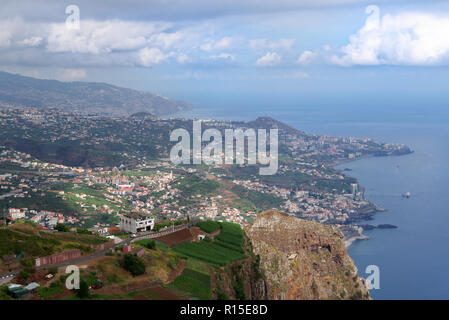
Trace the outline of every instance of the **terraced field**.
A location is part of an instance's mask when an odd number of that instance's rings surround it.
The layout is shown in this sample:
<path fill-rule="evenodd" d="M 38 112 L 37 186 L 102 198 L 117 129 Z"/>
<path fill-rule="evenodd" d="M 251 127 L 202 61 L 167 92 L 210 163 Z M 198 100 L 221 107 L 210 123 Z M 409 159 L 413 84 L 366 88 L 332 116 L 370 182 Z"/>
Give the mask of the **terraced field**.
<path fill-rule="evenodd" d="M 191 258 L 199 260 L 217 268 L 228 264 L 233 261 L 245 258 L 243 246 L 244 242 L 244 233 L 240 226 L 232 223 L 222 222 L 221 225 L 222 230 L 219 236 L 213 241 L 206 239 L 200 242 L 184 243 L 173 247 L 173 251 L 174 251 L 184 258 Z"/>

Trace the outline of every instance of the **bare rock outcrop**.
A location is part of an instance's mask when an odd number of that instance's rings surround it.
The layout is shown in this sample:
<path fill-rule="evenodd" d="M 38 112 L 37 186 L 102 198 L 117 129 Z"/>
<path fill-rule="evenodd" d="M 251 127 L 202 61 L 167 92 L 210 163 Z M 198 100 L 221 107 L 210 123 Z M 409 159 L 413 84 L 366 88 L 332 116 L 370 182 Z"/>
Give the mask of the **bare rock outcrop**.
<path fill-rule="evenodd" d="M 364 280 L 358 276 L 356 267 L 346 251 L 343 234 L 334 227 L 310 221 L 302 220 L 274 210 L 270 210 L 259 215 L 252 224 L 245 231 L 252 244 L 254 254 L 260 256 L 260 266 L 267 285 L 267 299 L 292 299 L 296 300 L 309 299 L 369 299 L 369 293 L 364 284 Z"/>

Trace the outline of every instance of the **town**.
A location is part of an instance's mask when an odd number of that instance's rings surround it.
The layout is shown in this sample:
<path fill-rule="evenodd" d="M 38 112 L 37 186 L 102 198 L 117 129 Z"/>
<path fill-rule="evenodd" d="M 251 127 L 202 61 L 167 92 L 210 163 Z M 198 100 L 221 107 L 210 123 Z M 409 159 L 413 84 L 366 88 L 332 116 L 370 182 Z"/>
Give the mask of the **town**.
<path fill-rule="evenodd" d="M 355 180 L 334 169 L 333 164 L 366 156 L 410 153 L 404 145 L 383 144 L 371 139 L 342 138 L 307 134 L 269 118 L 260 118 L 252 122 L 224 122 L 213 120 L 203 120 L 203 127 L 224 130 L 231 127 L 245 130 L 255 128 L 278 128 L 280 144 L 279 171 L 275 176 L 261 176 L 257 174 L 257 167 L 249 164 L 175 165 L 168 160 L 169 146 L 164 139 L 174 127 L 192 128 L 189 119 L 160 119 L 147 114 L 132 116 L 128 118 L 111 118 L 94 115 L 89 116 L 51 109 L 38 110 L 30 108 L 21 110 L 7 109 L 0 114 L 0 129 L 5 139 L 0 151 L 0 208 L 4 224 L 26 218 L 43 228 L 52 229 L 57 223 L 65 223 L 74 228 L 81 227 L 103 234 L 120 228 L 120 218 L 127 214 L 136 213 L 151 216 L 158 224 L 166 226 L 172 221 L 185 221 L 191 219 L 229 221 L 244 226 L 252 222 L 255 216 L 263 210 L 275 208 L 299 217 L 329 224 L 344 225 L 357 221 L 380 209 L 363 199 L 363 191 Z M 75 160 L 82 152 L 84 158 L 75 166 Z M 31 138 L 37 141 L 32 148 Z M 79 150 L 71 149 L 74 144 Z"/>

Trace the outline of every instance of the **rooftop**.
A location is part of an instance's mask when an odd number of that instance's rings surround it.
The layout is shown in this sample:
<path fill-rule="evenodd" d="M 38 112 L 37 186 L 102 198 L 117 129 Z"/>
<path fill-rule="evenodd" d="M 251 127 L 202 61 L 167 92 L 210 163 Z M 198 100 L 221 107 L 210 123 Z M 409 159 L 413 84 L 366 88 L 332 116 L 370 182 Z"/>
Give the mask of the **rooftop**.
<path fill-rule="evenodd" d="M 145 215 L 138 213 L 132 213 L 128 214 L 125 214 L 124 217 L 136 220 L 144 220 L 153 219 L 153 217 L 151 216 Z"/>

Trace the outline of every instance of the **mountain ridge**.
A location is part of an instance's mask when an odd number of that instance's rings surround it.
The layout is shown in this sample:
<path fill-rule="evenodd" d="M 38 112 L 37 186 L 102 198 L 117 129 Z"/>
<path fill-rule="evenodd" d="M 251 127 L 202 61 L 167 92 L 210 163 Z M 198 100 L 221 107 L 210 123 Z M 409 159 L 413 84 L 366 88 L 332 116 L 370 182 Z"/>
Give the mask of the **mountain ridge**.
<path fill-rule="evenodd" d="M 84 113 L 95 113 L 113 116 L 126 116 L 142 112 L 147 112 L 159 116 L 192 109 L 192 105 L 186 102 L 174 100 L 160 95 L 117 86 L 101 82 L 84 82 L 80 81 L 64 82 L 56 80 L 40 79 L 0 71 L 0 108 L 22 108 L 33 107 L 42 108 L 55 107 L 59 109 Z"/>

